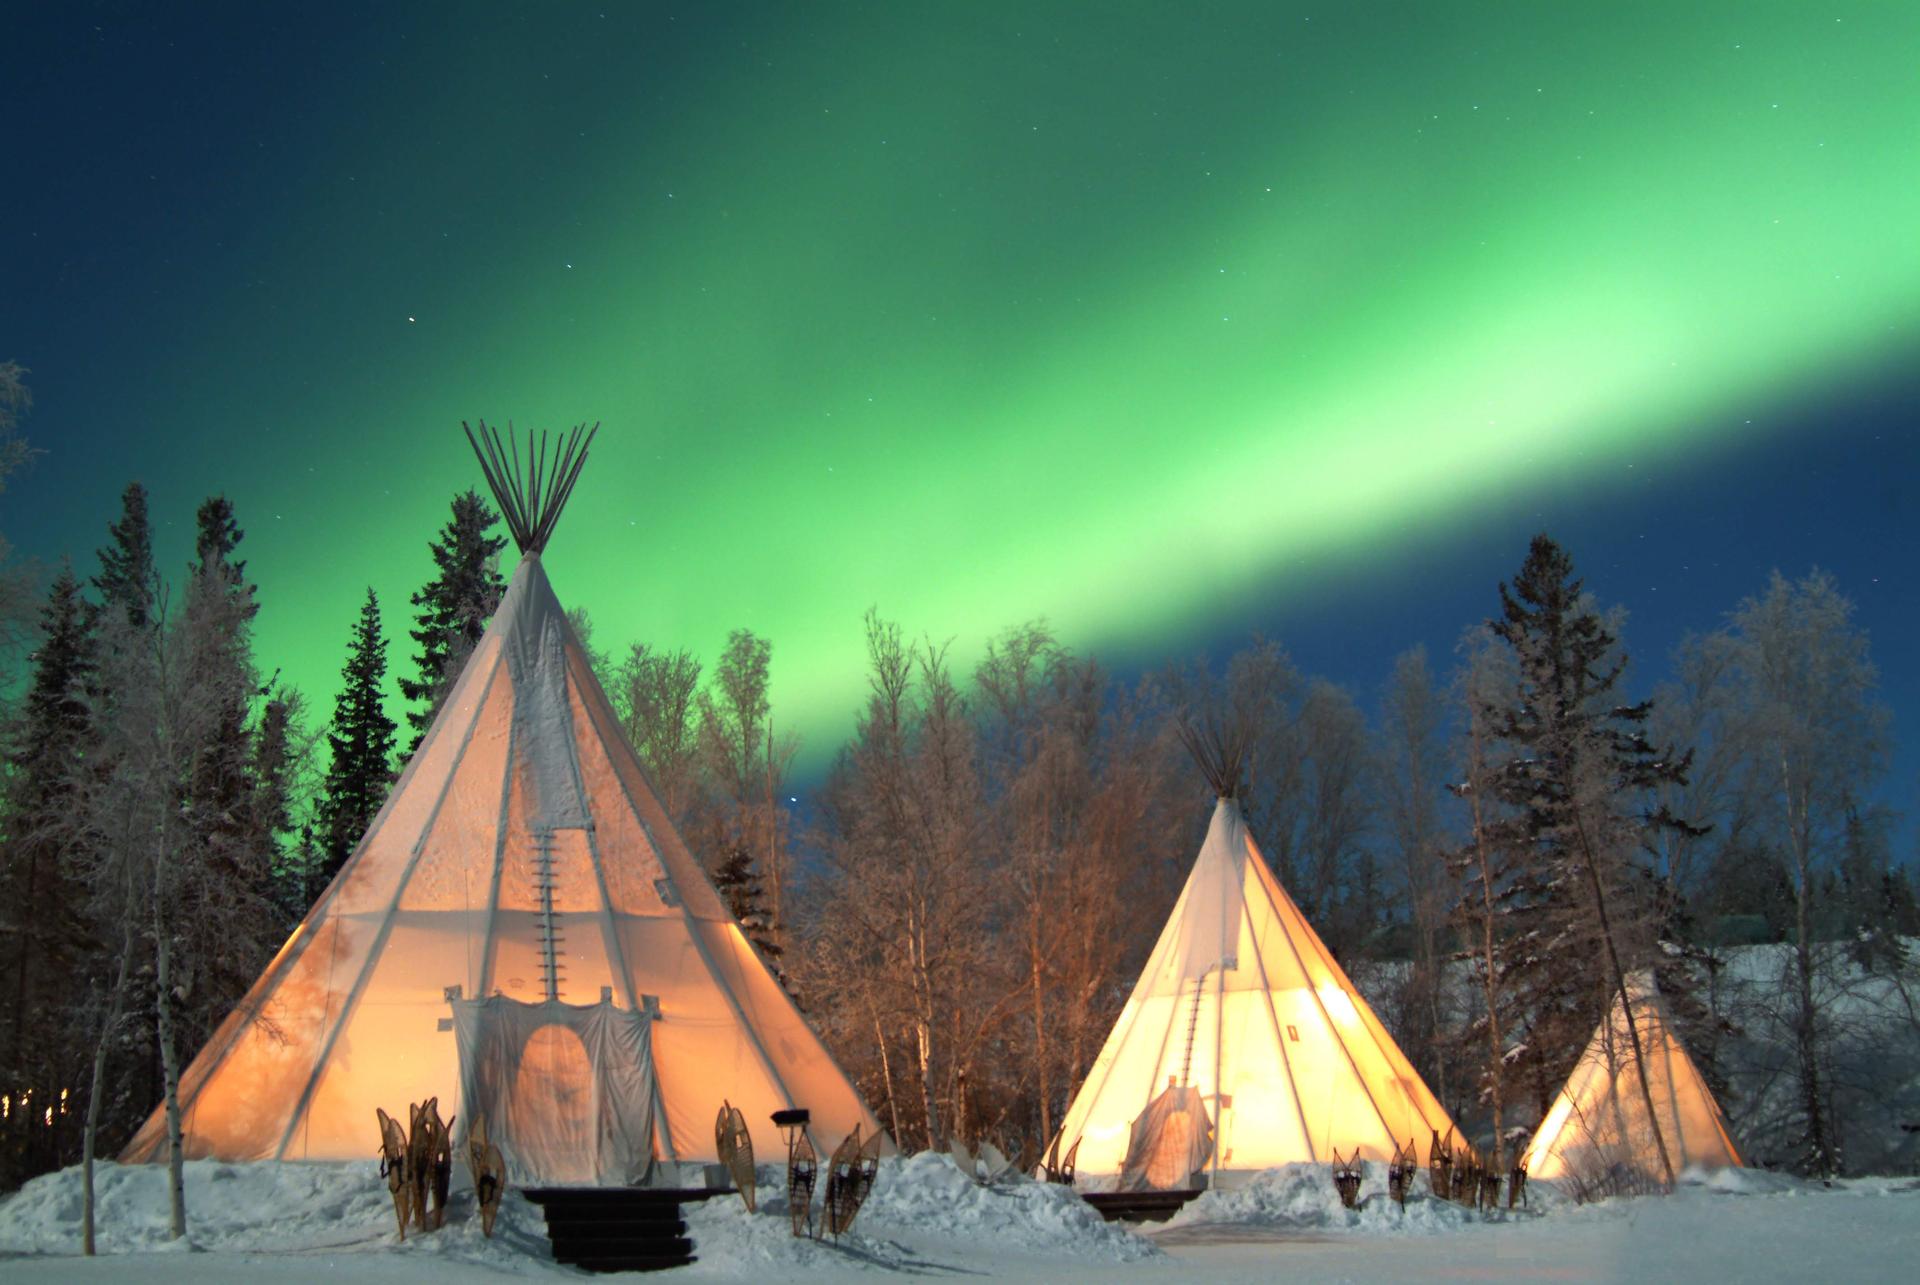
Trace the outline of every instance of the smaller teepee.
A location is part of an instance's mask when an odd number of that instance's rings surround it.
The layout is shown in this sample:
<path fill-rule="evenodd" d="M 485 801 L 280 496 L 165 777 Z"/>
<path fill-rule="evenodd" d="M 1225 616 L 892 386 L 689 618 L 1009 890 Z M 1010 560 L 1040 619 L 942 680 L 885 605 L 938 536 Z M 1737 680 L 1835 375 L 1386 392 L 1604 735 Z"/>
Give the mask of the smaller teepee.
<path fill-rule="evenodd" d="M 1182 732 L 1219 798 L 1210 825 L 1187 882 L 1130 996 L 1064 1118 L 1056 1145 L 1062 1152 L 1078 1144 L 1078 1179 L 1088 1185 L 1137 1190 L 1232 1186 L 1273 1165 L 1328 1160 L 1336 1149 L 1387 1162 L 1400 1147 L 1452 1134 L 1451 1120 L 1270 870 L 1254 844 L 1235 799 L 1245 735 L 1182 724 Z"/>
<path fill-rule="evenodd" d="M 1635 977 L 1626 988 L 1647 1066 L 1647 1094 L 1643 1092 L 1629 1037 L 1626 1008 L 1619 998 L 1592 1038 L 1522 1157 L 1530 1177 L 1561 1182 L 1593 1194 L 1648 1189 L 1664 1181 L 1658 1143 L 1664 1142 L 1674 1170 L 1741 1166 L 1742 1162 L 1711 1091 L 1666 1020 L 1657 992 L 1644 977 Z M 1646 1102 L 1651 1096 L 1654 1116 L 1650 1122 Z"/>

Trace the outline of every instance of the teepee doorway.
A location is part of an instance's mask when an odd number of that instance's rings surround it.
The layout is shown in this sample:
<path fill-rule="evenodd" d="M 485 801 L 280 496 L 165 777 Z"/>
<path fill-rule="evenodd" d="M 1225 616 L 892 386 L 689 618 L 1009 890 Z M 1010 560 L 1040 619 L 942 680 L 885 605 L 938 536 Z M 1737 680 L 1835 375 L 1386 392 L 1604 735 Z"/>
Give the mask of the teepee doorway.
<path fill-rule="evenodd" d="M 626 1186 L 646 1183 L 653 1175 L 656 1157 L 655 1132 L 660 1112 L 648 1013 L 617 1008 L 610 1000 L 584 1007 L 553 1001 L 530 1004 L 496 995 L 484 1000 L 452 1001 L 466 1131 L 480 1118 L 506 1161 L 510 1181 L 521 1186 Z"/>

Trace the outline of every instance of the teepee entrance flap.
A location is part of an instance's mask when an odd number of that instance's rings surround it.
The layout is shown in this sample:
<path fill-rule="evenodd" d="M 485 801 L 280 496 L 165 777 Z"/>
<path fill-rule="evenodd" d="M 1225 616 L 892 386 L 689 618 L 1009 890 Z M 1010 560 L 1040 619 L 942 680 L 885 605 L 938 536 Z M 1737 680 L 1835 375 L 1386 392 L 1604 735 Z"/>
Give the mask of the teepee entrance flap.
<path fill-rule="evenodd" d="M 589 1185 L 629 1186 L 644 1183 L 655 1170 L 654 1138 L 660 1098 L 652 1057 L 651 1016 L 605 1002 L 581 1006 L 552 1001 L 528 1004 L 497 996 L 485 999 L 452 1001 L 464 1120 L 463 1137 L 476 1119 L 485 1121 L 489 1138 L 500 1146 L 511 1182 L 520 1186 Z"/>
<path fill-rule="evenodd" d="M 1213 1124 L 1201 1093 L 1191 1086 L 1168 1085 L 1133 1123 L 1118 1189 L 1129 1191 L 1185 1190 L 1204 1185 L 1206 1169 L 1215 1145 Z"/>

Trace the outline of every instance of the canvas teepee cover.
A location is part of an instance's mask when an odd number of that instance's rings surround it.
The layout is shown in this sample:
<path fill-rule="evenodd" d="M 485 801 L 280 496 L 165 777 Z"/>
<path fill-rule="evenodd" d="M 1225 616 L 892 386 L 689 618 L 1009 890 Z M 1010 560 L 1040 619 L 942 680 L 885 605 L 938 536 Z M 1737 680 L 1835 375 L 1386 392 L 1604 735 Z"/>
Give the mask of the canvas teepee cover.
<path fill-rule="evenodd" d="M 1522 1157 L 1531 1178 L 1597 1180 L 1623 1167 L 1658 1182 L 1662 1169 L 1629 1036 L 1625 1007 L 1617 997 L 1607 1020 L 1599 1026 Z M 1629 982 L 1633 1015 L 1646 1061 L 1654 1115 L 1676 1174 L 1688 1167 L 1714 1168 L 1742 1165 L 1713 1095 L 1666 1020 L 1657 994 L 1644 978 Z"/>
<path fill-rule="evenodd" d="M 741 1107 L 762 1154 L 784 1153 L 771 1112 L 803 1105 L 828 1146 L 857 1125 L 871 1134 L 879 1124 L 757 955 L 671 824 L 626 740 L 549 583 L 539 551 L 558 504 L 529 518 L 500 496 L 524 553 L 495 616 L 407 768 L 356 850 L 238 1007 L 184 1072 L 181 1093 L 187 1156 L 227 1159 L 362 1159 L 376 1151 L 375 1114 L 438 1094 L 444 1112 L 465 1113 L 455 1019 L 459 1002 L 500 998 L 527 1006 L 601 1006 L 647 1017 L 644 1040 L 609 1014 L 533 1023 L 515 1067 L 528 1103 L 573 1083 L 624 1094 L 619 1128 L 651 1133 L 651 1153 L 578 1167 L 630 1181 L 635 1163 L 716 1160 L 712 1119 L 723 1099 Z M 157 1108 L 123 1153 L 132 1162 L 166 1154 L 165 1113 Z M 602 1104 L 553 1121 L 550 1136 L 604 1126 L 612 1107 Z"/>
<path fill-rule="evenodd" d="M 1433 1131 L 1448 1136 L 1450 1119 L 1274 877 L 1251 839 L 1235 801 L 1222 797 L 1194 867 L 1138 982 L 1060 1126 L 1063 1150 L 1079 1138 L 1078 1176 L 1134 1189 L 1165 1185 L 1176 1168 L 1175 1186 L 1201 1177 L 1166 1163 L 1167 1148 L 1136 1134 L 1135 1121 L 1175 1114 L 1169 1088 L 1195 1093 L 1214 1122 L 1210 1149 L 1183 1124 L 1180 1140 L 1211 1178 L 1228 1185 L 1274 1165 L 1329 1160 L 1335 1148 L 1386 1161 L 1399 1143 L 1427 1147 Z"/>

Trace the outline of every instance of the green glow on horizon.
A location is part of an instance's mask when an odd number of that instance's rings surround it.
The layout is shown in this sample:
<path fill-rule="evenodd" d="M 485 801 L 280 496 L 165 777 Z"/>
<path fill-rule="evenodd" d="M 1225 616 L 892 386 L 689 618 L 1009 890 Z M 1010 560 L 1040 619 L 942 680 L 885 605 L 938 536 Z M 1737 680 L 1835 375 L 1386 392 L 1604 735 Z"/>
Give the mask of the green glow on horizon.
<path fill-rule="evenodd" d="M 227 288 L 221 324 L 181 335 L 182 351 L 231 351 L 240 367 L 187 375 L 180 399 L 198 408 L 279 407 L 274 427 L 231 465 L 253 571 L 267 589 L 258 648 L 327 709 L 358 595 L 373 582 L 399 644 L 449 494 L 480 482 L 458 420 L 606 424 L 548 559 L 562 601 L 591 610 L 600 642 L 686 646 L 708 660 L 740 625 L 774 640 L 776 712 L 820 755 L 836 743 L 863 691 L 859 626 L 866 607 L 971 650 L 1008 625 L 1042 614 L 1081 646 L 1177 646 L 1253 593 L 1295 584 L 1301 561 L 1433 532 L 1542 471 L 1590 460 L 1599 487 L 1632 452 L 1696 452 L 1736 441 L 1750 406 L 1883 363 L 1920 321 L 1918 7 L 1759 8 L 1473 6 L 1474 18 L 1271 10 L 1198 25 L 1149 7 L 1090 26 L 1017 8 L 935 24 L 909 12 L 771 20 L 685 50 L 656 18 L 552 19 L 551 40 L 502 26 L 386 73 L 364 98 L 400 130 L 352 129 L 311 157 L 326 197 L 262 220 L 259 252 L 296 258 L 302 309 L 265 312 Z"/>

